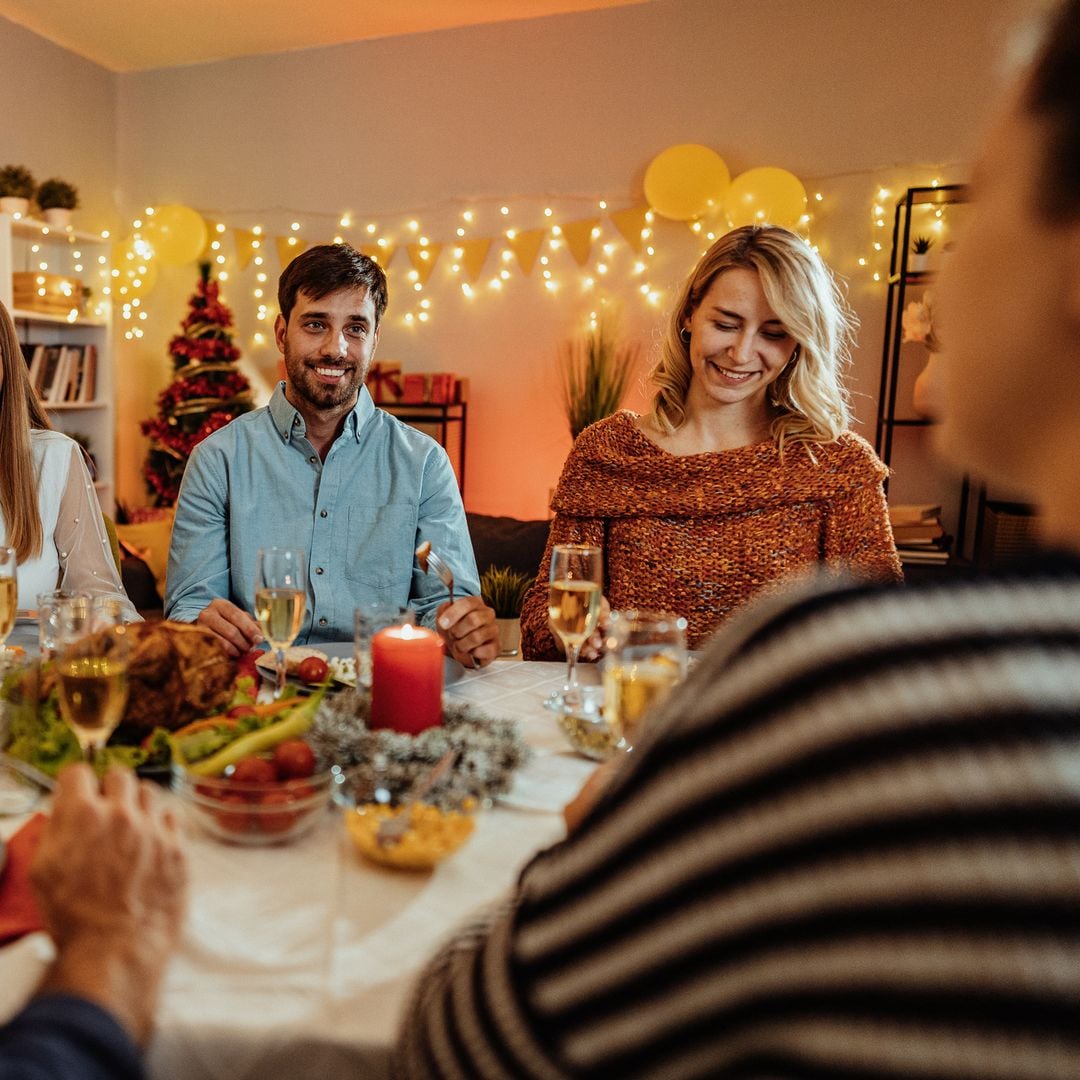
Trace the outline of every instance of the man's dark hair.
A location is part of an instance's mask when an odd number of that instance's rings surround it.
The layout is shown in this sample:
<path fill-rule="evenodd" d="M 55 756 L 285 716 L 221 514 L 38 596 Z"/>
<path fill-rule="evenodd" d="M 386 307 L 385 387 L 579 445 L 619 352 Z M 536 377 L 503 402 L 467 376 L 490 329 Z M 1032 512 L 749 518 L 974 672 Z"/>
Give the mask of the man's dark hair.
<path fill-rule="evenodd" d="M 1043 174 L 1040 181 L 1040 201 L 1043 211 L 1052 218 L 1073 218 L 1080 215 L 1080 0 L 1066 0 L 1052 21 L 1043 46 L 1032 69 L 1027 87 L 1026 106 L 1031 113 L 1049 123 Z"/>
<path fill-rule="evenodd" d="M 296 257 L 280 275 L 278 287 L 278 301 L 280 312 L 287 323 L 300 291 L 315 301 L 343 289 L 366 288 L 375 308 L 375 325 L 378 326 L 387 307 L 388 293 L 385 274 L 377 262 L 345 243 L 316 245 Z"/>

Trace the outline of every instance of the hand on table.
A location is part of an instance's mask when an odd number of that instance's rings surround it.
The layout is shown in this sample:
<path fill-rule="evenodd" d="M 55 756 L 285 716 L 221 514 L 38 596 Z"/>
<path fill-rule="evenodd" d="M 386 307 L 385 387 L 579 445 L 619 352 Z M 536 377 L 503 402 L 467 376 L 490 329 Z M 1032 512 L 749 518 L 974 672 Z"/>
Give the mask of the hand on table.
<path fill-rule="evenodd" d="M 440 606 L 437 612 L 436 625 L 445 642 L 449 655 L 467 667 L 484 667 L 496 658 L 499 651 L 497 629 L 494 611 L 485 605 L 480 596 L 460 598 L 452 603 L 446 602 Z"/>
<path fill-rule="evenodd" d="M 225 599 L 218 596 L 197 617 L 196 624 L 210 630 L 222 640 L 230 656 L 239 658 L 264 641 L 259 625 L 252 616 L 236 605 Z"/>
<path fill-rule="evenodd" d="M 112 767 L 99 788 L 97 777 L 87 765 L 65 767 L 60 773 L 52 810 L 31 869 L 31 878 L 41 915 L 57 947 L 57 958 L 41 990 L 73 994 L 95 1002 L 111 1012 L 139 1043 L 145 1043 L 150 1033 L 162 974 L 178 939 L 186 904 L 187 869 L 179 828 L 170 810 L 157 805 L 157 793 L 128 769 Z"/>

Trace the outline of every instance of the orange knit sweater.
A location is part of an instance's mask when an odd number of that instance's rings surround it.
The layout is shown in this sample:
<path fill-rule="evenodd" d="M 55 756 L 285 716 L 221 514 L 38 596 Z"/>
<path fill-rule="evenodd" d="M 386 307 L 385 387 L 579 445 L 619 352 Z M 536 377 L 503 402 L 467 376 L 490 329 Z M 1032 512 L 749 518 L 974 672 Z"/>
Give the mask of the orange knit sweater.
<path fill-rule="evenodd" d="M 849 431 L 830 444 L 813 444 L 814 461 L 802 444 L 787 447 L 783 463 L 772 440 L 719 453 L 677 456 L 664 451 L 638 430 L 633 413 L 623 411 L 586 429 L 576 441 L 567 460 L 552 503 L 555 515 L 536 583 L 528 593 L 521 616 L 523 656 L 528 659 L 558 659 L 560 654 L 547 623 L 548 578 L 552 544 L 575 542 L 598 544 L 604 552 L 604 593 L 614 610 L 637 608 L 670 611 L 688 618 L 688 646 L 698 648 L 714 628 L 764 587 L 817 564 L 879 580 L 902 580 L 881 483 L 888 472 L 865 440 Z"/>

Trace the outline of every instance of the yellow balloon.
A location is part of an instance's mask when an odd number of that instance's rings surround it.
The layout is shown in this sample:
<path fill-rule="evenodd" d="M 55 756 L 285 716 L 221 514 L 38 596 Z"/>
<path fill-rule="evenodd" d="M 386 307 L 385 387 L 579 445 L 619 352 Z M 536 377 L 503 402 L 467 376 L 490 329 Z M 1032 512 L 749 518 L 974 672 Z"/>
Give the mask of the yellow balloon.
<path fill-rule="evenodd" d="M 731 182 L 725 202 L 725 212 L 731 227 L 758 224 L 771 224 L 794 229 L 806 211 L 807 199 L 805 188 L 796 176 L 784 169 L 775 167 L 758 167 L 742 173 Z"/>
<path fill-rule="evenodd" d="M 698 217 L 723 200 L 731 182 L 729 170 L 722 158 L 708 147 L 696 144 L 680 144 L 668 148 L 656 156 L 649 165 L 644 178 L 645 196 L 651 208 L 664 217 L 682 221 Z"/>
<path fill-rule="evenodd" d="M 207 245 L 207 228 L 204 220 L 195 210 L 178 204 L 171 204 L 159 208 L 147 220 L 144 230 L 157 258 L 167 265 L 183 265 L 196 259 Z"/>
<path fill-rule="evenodd" d="M 147 296 L 156 285 L 158 274 L 158 264 L 148 243 L 143 239 L 130 238 L 124 241 L 117 241 L 112 245 L 111 267 L 119 273 L 111 279 L 113 297 L 122 303 L 133 299 Z"/>

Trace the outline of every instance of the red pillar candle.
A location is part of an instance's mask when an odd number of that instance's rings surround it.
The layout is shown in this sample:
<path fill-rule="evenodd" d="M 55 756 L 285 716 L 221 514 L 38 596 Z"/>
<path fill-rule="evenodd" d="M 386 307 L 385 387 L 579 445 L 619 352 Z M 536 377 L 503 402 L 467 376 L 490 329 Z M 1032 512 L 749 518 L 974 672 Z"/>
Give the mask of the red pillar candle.
<path fill-rule="evenodd" d="M 371 640 L 372 684 L 371 712 L 369 725 L 372 729 L 387 728 L 413 735 L 442 722 L 443 642 L 435 632 L 426 628 L 404 625 L 389 627 L 375 634 Z"/>

